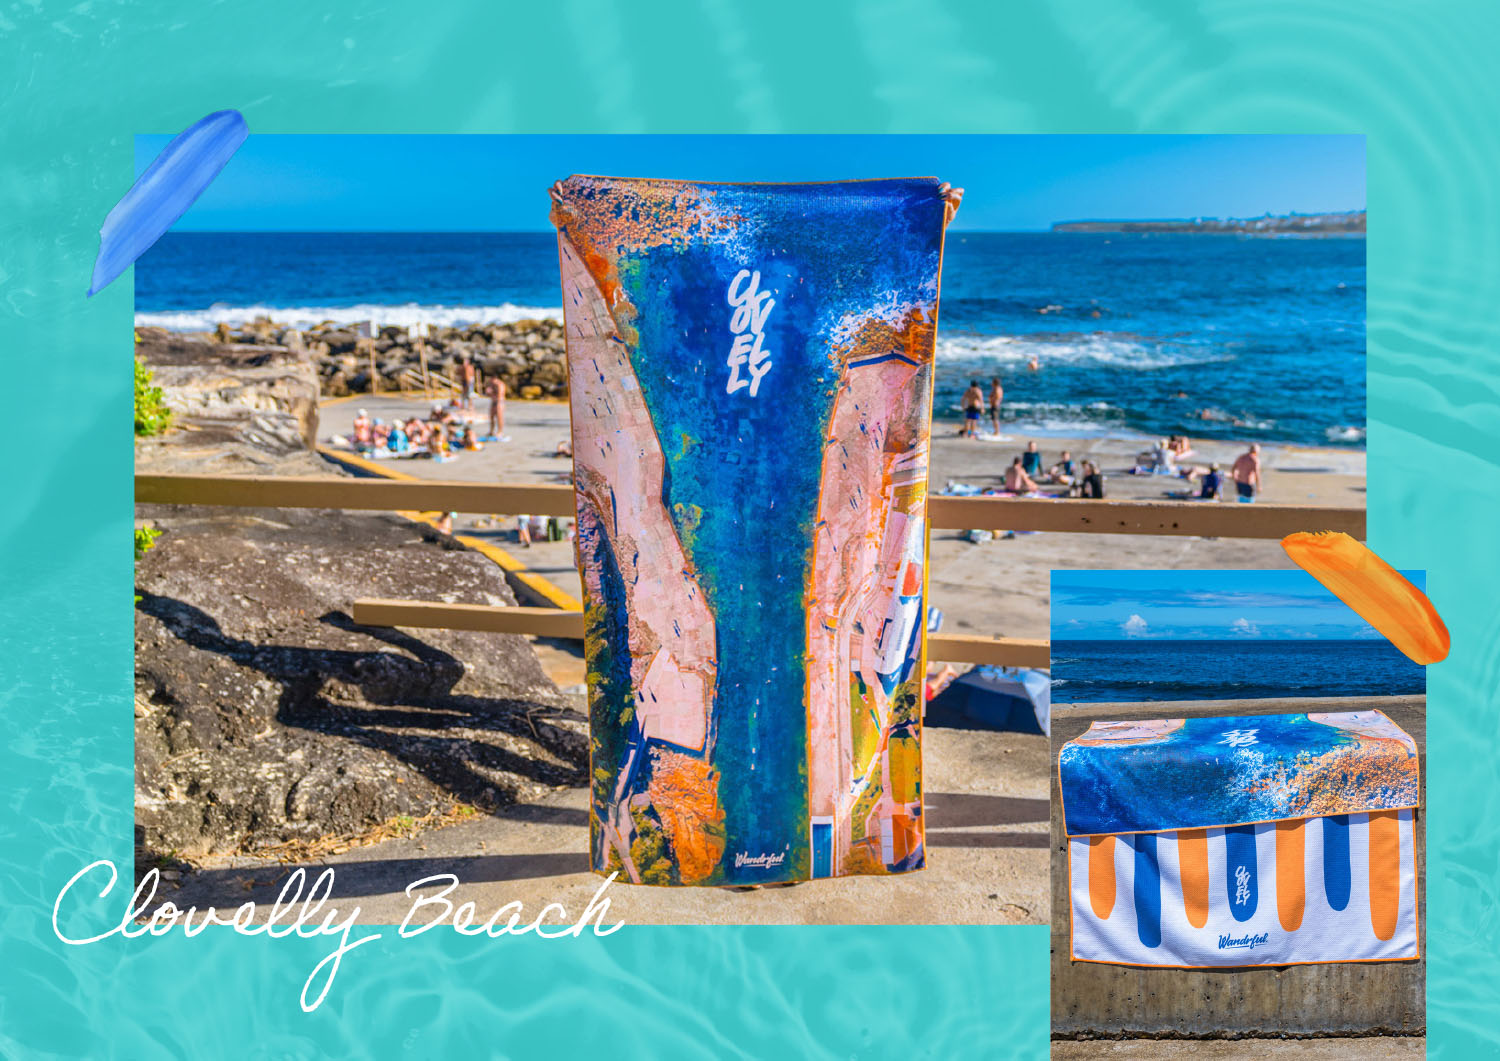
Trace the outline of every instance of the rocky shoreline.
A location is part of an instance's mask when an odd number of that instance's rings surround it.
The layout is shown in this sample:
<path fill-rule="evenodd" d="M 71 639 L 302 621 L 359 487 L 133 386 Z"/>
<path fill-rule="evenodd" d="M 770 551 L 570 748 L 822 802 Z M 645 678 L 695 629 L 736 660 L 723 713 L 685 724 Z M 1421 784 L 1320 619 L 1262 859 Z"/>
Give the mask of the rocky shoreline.
<path fill-rule="evenodd" d="M 388 393 L 421 388 L 424 356 L 429 379 L 434 374 L 458 381 L 460 362 L 470 357 L 486 377 L 501 377 L 512 397 L 531 399 L 566 396 L 568 385 L 563 325 L 551 319 L 526 319 L 510 323 L 451 327 L 431 327 L 419 330 L 397 325 L 352 327 L 327 321 L 302 331 L 262 316 L 236 328 L 222 322 L 214 332 L 176 333 L 153 327 L 136 328 L 138 337 L 149 348 L 184 342 L 211 343 L 223 348 L 247 346 L 282 352 L 308 361 L 316 373 L 320 394 L 326 398 L 373 392 Z"/>
<path fill-rule="evenodd" d="M 1366 210 L 1331 213 L 1274 215 L 1269 214 L 1254 218 L 1212 218 L 1133 220 L 1081 220 L 1055 222 L 1052 227 L 1054 233 L 1186 233 L 1264 236 L 1363 236 L 1366 232 Z"/>

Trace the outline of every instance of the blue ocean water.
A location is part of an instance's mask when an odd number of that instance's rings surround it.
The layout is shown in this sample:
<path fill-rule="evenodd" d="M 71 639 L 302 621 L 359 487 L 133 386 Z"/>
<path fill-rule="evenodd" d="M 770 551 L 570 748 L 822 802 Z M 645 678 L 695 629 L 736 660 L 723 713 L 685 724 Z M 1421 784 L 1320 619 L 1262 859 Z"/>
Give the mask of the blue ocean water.
<path fill-rule="evenodd" d="M 1384 639 L 1281 641 L 1251 640 L 1054 640 L 1052 651 L 1053 702 L 1080 703 L 1295 697 L 1410 695 L 1426 693 L 1425 671 Z"/>
<path fill-rule="evenodd" d="M 1365 243 L 1363 239 L 1267 239 L 1226 236 L 953 232 L 947 240 L 938 344 L 936 418 L 958 419 L 958 398 L 971 379 L 1003 378 L 1005 431 L 1034 434 L 1166 434 L 1363 447 L 1365 416 Z M 264 313 L 292 323 L 312 324 L 322 320 L 463 323 L 561 315 L 555 239 L 547 233 L 168 233 L 135 267 L 137 322 L 187 330 L 210 329 L 220 320 L 243 321 Z"/>

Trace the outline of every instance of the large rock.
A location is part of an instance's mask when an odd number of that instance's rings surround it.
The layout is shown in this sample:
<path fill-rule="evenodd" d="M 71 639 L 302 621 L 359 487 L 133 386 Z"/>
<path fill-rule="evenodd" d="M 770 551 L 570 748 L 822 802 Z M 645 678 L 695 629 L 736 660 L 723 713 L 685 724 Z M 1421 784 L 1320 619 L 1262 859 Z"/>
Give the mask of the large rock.
<path fill-rule="evenodd" d="M 136 819 L 147 850 L 189 858 L 249 851 L 289 841 L 356 835 L 397 816 L 443 812 L 461 801 L 485 809 L 585 782 L 588 757 L 587 724 L 547 678 L 528 642 L 517 636 L 357 627 L 348 616 L 351 602 L 361 595 L 503 605 L 515 603 L 501 571 L 486 559 L 400 516 L 305 510 L 237 510 L 142 506 L 140 513 L 164 532 L 137 568 L 136 647 Z"/>
<path fill-rule="evenodd" d="M 550 319 L 529 319 L 507 324 L 433 328 L 420 340 L 402 325 L 383 325 L 372 338 L 363 336 L 360 329 L 325 321 L 303 332 L 263 318 L 235 328 L 221 322 L 214 333 L 197 336 L 171 335 L 158 329 L 140 328 L 148 360 L 170 342 L 211 346 L 224 358 L 241 357 L 246 350 L 262 356 L 276 349 L 288 359 L 306 362 L 313 368 L 313 379 L 323 398 L 370 391 L 373 382 L 383 393 L 400 389 L 404 373 L 420 369 L 419 344 L 425 344 L 429 370 L 456 378 L 462 357 L 477 358 L 486 373 L 501 376 L 513 394 L 531 385 L 531 394 L 566 394 L 565 341 L 561 323 Z M 371 376 L 370 351 L 377 353 L 374 381 Z"/>
<path fill-rule="evenodd" d="M 224 342 L 152 328 L 140 328 L 137 353 L 153 373 L 153 384 L 162 388 L 165 402 L 173 411 L 172 430 L 162 436 L 141 440 L 137 448 L 138 471 L 188 471 L 208 473 L 316 471 L 309 463 L 309 448 L 317 437 L 319 380 L 313 361 L 305 349 L 238 341 Z"/>

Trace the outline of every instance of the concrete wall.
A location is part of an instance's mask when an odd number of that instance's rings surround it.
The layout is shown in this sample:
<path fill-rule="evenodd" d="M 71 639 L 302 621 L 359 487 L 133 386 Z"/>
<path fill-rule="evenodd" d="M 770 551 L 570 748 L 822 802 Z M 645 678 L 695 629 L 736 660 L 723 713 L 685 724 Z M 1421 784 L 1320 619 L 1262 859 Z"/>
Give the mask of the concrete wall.
<path fill-rule="evenodd" d="M 1421 756 L 1423 798 L 1425 803 L 1425 697 L 1384 697 L 1305 700 L 1266 700 L 1055 706 L 1052 718 L 1052 858 L 1052 1028 L 1057 1038 L 1117 1037 L 1130 1035 L 1209 1038 L 1278 1035 L 1309 1036 L 1387 1034 L 1411 1036 L 1425 1033 L 1425 961 L 1326 964 L 1216 971 L 1145 969 L 1071 961 L 1069 955 L 1066 847 L 1061 819 L 1057 756 L 1062 744 L 1083 732 L 1094 720 L 1203 715 L 1219 716 L 1380 708 L 1415 739 Z M 1420 949 L 1426 955 L 1425 808 L 1416 814 Z"/>

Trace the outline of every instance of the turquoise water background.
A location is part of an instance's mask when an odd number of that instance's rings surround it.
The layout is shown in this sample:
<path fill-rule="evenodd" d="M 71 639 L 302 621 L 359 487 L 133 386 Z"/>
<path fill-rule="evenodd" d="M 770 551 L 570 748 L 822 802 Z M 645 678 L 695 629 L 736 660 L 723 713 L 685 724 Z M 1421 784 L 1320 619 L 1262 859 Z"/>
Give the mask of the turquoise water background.
<path fill-rule="evenodd" d="M 215 108 L 238 106 L 256 132 L 840 131 L 1013 132 L 1343 132 L 1369 135 L 1368 363 L 1371 544 L 1394 566 L 1428 570 L 1428 592 L 1454 632 L 1453 657 L 1429 670 L 1429 1019 L 1431 1056 L 1466 1060 L 1500 1050 L 1499 833 L 1474 826 L 1498 813 L 1500 614 L 1494 609 L 1500 516 L 1500 259 L 1493 247 L 1500 216 L 1500 74 L 1493 59 L 1500 14 L 1491 3 L 1205 2 L 1158 10 L 1106 2 L 957 8 L 928 5 L 691 3 L 660 22 L 601 0 L 526 5 L 434 4 L 415 12 L 270 1 L 237 7 L 43 3 L 0 11 L 7 56 L 6 150 L 0 154 L 0 343 L 12 402 L 45 409 L 70 425 L 14 456 L 6 471 L 0 701 L 9 727 L 0 769 L 9 803 L 0 851 L 0 1052 L 10 1056 L 553 1056 L 1044 1057 L 1047 1032 L 1046 928 L 633 928 L 599 941 L 473 943 L 446 937 L 372 943 L 349 956 L 329 1002 L 311 1016 L 297 1009 L 298 989 L 325 946 L 213 936 L 64 947 L 52 936 L 50 906 L 67 877 L 97 857 L 129 864 L 132 818 L 130 276 L 84 302 L 101 219 L 131 182 L 133 134 L 176 132 Z"/>

